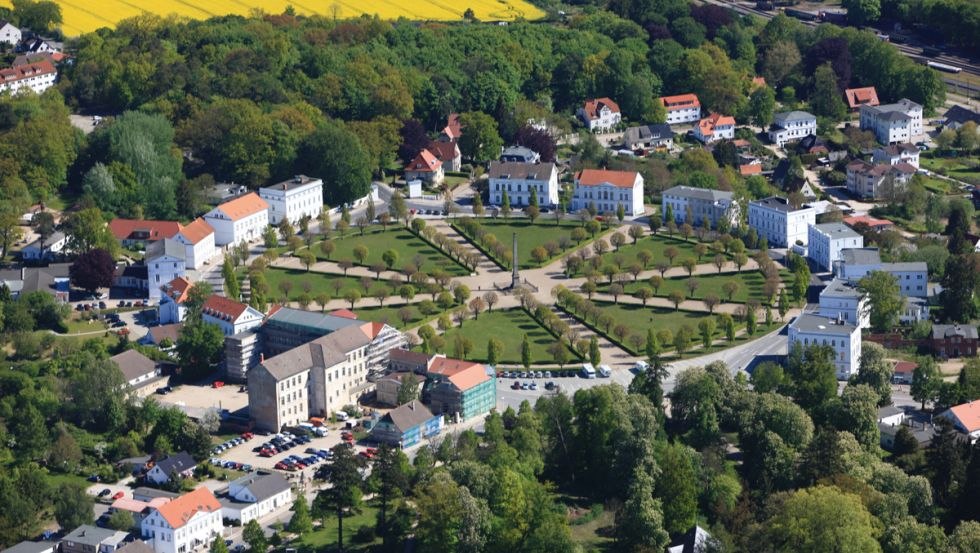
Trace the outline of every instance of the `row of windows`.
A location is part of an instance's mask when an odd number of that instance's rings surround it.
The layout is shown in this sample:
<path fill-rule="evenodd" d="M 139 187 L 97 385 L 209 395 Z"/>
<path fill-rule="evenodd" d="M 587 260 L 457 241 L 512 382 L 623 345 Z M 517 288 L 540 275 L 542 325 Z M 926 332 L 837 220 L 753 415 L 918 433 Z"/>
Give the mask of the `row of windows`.
<path fill-rule="evenodd" d="M 579 195 L 581 199 L 607 200 L 630 201 L 632 194 L 631 192 L 620 192 L 617 199 L 616 193 L 605 191 L 596 191 L 586 190 Z"/>

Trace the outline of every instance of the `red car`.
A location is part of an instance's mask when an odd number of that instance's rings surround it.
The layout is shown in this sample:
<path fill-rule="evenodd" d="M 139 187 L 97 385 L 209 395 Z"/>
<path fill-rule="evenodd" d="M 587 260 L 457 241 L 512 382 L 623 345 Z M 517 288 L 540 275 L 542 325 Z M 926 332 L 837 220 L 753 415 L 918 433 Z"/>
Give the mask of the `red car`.
<path fill-rule="evenodd" d="M 280 470 L 288 470 L 288 466 L 284 462 L 280 461 L 274 465 L 274 468 Z"/>
<path fill-rule="evenodd" d="M 121 491 L 119 491 L 112 495 L 111 499 L 115 501 L 124 497 L 125 497 L 125 492 Z"/>
<path fill-rule="evenodd" d="M 373 459 L 375 455 L 369 450 L 365 450 L 360 452 L 359 451 L 359 455 L 369 460 Z"/>
<path fill-rule="evenodd" d="M 260 458 L 261 457 L 271 457 L 276 454 L 273 450 L 266 448 L 267 449 L 262 449 L 259 453 Z"/>
<path fill-rule="evenodd" d="M 220 388 L 224 386 L 224 382 L 222 381 L 214 381 L 212 385 L 214 389 L 215 388 Z"/>
<path fill-rule="evenodd" d="M 254 434 L 250 432 L 245 432 L 240 435 L 241 438 L 247 441 L 248 440 L 252 439 L 254 436 Z"/>

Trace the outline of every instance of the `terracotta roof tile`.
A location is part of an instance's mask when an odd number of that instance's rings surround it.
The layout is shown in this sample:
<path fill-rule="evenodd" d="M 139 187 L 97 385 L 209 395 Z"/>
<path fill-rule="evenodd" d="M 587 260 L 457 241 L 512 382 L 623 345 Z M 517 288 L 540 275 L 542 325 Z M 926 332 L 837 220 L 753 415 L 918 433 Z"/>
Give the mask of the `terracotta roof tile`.
<path fill-rule="evenodd" d="M 739 171 L 742 176 L 748 176 L 760 174 L 762 173 L 762 165 L 757 163 L 751 164 L 744 164 L 739 166 Z"/>
<path fill-rule="evenodd" d="M 447 124 L 442 132 L 449 138 L 454 141 L 461 137 L 461 130 L 460 117 L 458 113 L 451 113 L 447 118 Z"/>
<path fill-rule="evenodd" d="M 700 120 L 698 124 L 702 136 L 708 136 L 712 135 L 715 128 L 719 126 L 727 125 L 734 126 L 735 122 L 734 118 L 730 116 L 724 116 L 718 113 L 712 112 L 709 116 Z"/>
<path fill-rule="evenodd" d="M 688 109 L 694 107 L 699 107 L 700 103 L 698 97 L 694 94 L 681 94 L 683 95 L 665 96 L 658 99 L 666 109 L 668 111 L 683 109 Z"/>
<path fill-rule="evenodd" d="M 157 508 L 157 510 L 170 526 L 175 529 L 183 527 L 191 518 L 199 512 L 209 512 L 220 511 L 221 505 L 211 491 L 204 485 Z"/>
<path fill-rule="evenodd" d="M 908 361 L 900 361 L 895 363 L 894 369 L 894 373 L 899 374 L 911 374 L 918 366 L 916 363 Z"/>
<path fill-rule="evenodd" d="M 591 186 L 607 184 L 622 188 L 628 188 L 632 189 L 636 180 L 637 173 L 633 172 L 593 169 L 585 169 L 576 174 L 576 183 L 585 186 Z"/>
<path fill-rule="evenodd" d="M 152 241 L 171 238 L 179 232 L 181 228 L 180 224 L 174 221 L 140 220 L 115 218 L 111 221 L 108 226 L 110 230 L 117 240 L 127 240 L 127 239 Z M 139 236 L 133 235 L 139 232 Z"/>
<path fill-rule="evenodd" d="M 184 277 L 177 277 L 165 285 L 165 287 L 170 297 L 175 300 L 176 303 L 181 303 L 187 299 L 188 293 L 193 285 L 191 281 Z"/>
<path fill-rule="evenodd" d="M 977 400 L 952 407 L 951 406 L 950 411 L 968 432 L 973 432 L 980 429 L 980 400 Z"/>
<path fill-rule="evenodd" d="M 254 192 L 249 193 L 218 205 L 216 209 L 222 212 L 230 219 L 234 221 L 244 218 L 269 208 L 269 204 Z"/>
<path fill-rule="evenodd" d="M 879 101 L 875 87 L 864 87 L 845 90 L 845 96 L 849 106 L 852 109 L 858 108 L 862 105 L 879 106 Z"/>
<path fill-rule="evenodd" d="M 591 99 L 584 102 L 583 108 L 587 116 L 590 120 L 599 119 L 599 112 L 602 106 L 606 106 L 614 113 L 619 113 L 621 110 L 617 103 L 607 97 L 603 97 L 601 98 Z"/>
<path fill-rule="evenodd" d="M 357 320 L 357 315 L 353 311 L 346 309 L 339 309 L 330 312 L 329 315 L 355 320 Z"/>
<path fill-rule="evenodd" d="M 458 146 L 455 142 L 439 142 L 435 141 L 430 143 L 427 148 L 441 163 L 448 163 L 461 155 Z"/>
<path fill-rule="evenodd" d="M 248 307 L 247 305 L 223 296 L 212 294 L 204 303 L 202 307 L 202 313 L 213 316 L 224 315 L 228 317 L 230 321 L 235 321 L 245 312 Z"/>
<path fill-rule="evenodd" d="M 479 365 L 476 363 L 463 360 L 453 359 L 440 356 L 433 359 L 428 371 L 430 373 L 450 376 L 458 372 Z"/>
<path fill-rule="evenodd" d="M 464 391 L 469 389 L 490 379 L 483 365 L 477 365 L 462 370 L 448 376 L 449 381 L 453 383 L 459 390 Z"/>
<path fill-rule="evenodd" d="M 198 218 L 186 226 L 181 226 L 179 234 L 185 238 L 190 244 L 197 244 L 208 236 L 214 234 L 214 229 L 202 218 Z"/>
<path fill-rule="evenodd" d="M 423 149 L 419 153 L 408 165 L 406 168 L 407 171 L 420 172 L 434 172 L 440 168 L 443 163 L 427 149 Z"/>
<path fill-rule="evenodd" d="M 25 79 L 52 73 L 56 73 L 56 70 L 50 61 L 43 60 L 38 62 L 26 64 L 4 69 L 0 69 L 0 83 L 7 83 L 16 82 Z"/>

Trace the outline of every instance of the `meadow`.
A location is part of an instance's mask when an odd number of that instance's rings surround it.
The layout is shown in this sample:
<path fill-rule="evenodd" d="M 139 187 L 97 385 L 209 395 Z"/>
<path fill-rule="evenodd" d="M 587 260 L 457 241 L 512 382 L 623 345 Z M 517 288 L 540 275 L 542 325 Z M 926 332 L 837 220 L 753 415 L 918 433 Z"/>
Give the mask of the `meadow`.
<path fill-rule="evenodd" d="M 410 2 L 392 0 L 364 3 L 341 0 L 311 2 L 307 0 L 170 0 L 159 0 L 152 2 L 145 0 L 55 0 L 61 7 L 64 21 L 62 28 L 66 35 L 72 36 L 90 32 L 103 27 L 112 27 L 120 20 L 149 13 L 163 16 L 174 15 L 195 19 L 202 19 L 231 14 L 247 16 L 257 10 L 272 14 L 280 14 L 291 5 L 297 14 L 308 15 L 317 14 L 334 18 L 350 18 L 368 14 L 387 19 L 408 18 L 406 19 L 449 21 L 462 19 L 465 10 L 472 9 L 476 18 L 485 21 L 525 19 L 537 19 L 544 16 L 544 12 L 523 0 L 414 0 Z M 10 0 L 0 0 L 0 5 L 10 7 Z"/>

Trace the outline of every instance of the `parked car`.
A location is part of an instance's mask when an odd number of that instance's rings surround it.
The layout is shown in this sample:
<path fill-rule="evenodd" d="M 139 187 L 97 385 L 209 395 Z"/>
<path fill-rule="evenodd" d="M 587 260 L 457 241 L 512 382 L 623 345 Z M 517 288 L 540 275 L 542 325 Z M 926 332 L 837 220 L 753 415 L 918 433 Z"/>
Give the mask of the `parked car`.
<path fill-rule="evenodd" d="M 125 492 L 121 491 L 119 491 L 112 495 L 111 499 L 114 501 L 122 498 L 125 497 Z"/>
<path fill-rule="evenodd" d="M 105 488 L 99 492 L 98 497 L 103 497 L 107 496 L 111 494 L 111 490 L 109 488 Z"/>
<path fill-rule="evenodd" d="M 515 382 L 511 385 L 511 389 L 517 390 L 521 389 L 521 383 L 518 381 L 513 381 Z"/>

